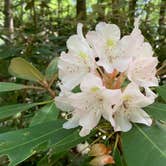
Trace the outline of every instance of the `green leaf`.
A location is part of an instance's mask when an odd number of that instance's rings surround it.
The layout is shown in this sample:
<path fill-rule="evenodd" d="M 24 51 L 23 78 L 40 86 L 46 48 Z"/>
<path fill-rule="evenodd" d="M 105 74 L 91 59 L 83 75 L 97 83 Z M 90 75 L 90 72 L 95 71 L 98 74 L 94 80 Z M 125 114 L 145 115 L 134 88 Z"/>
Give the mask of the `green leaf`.
<path fill-rule="evenodd" d="M 26 86 L 21 84 L 12 83 L 8 82 L 0 82 L 0 92 L 12 91 L 17 90 L 23 89 L 27 87 Z"/>
<path fill-rule="evenodd" d="M 125 162 L 123 157 L 120 153 L 118 149 L 116 149 L 114 157 L 115 162 L 115 166 L 127 166 L 127 164 Z"/>
<path fill-rule="evenodd" d="M 73 147 L 83 141 L 87 139 L 88 137 L 89 136 L 85 137 L 80 137 L 78 132 L 77 131 L 75 132 L 71 135 L 66 135 L 66 137 L 57 144 L 54 144 L 52 147 L 53 152 L 54 150 L 54 154 L 57 153 L 63 152 L 65 148 L 67 150 Z"/>
<path fill-rule="evenodd" d="M 12 48 L 7 45 L 6 46 L 2 45 L 4 46 L 0 46 L 0 60 L 1 60 L 14 56 L 14 54 L 16 51 L 16 49 Z"/>
<path fill-rule="evenodd" d="M 46 79 L 49 80 L 50 80 L 57 76 L 58 69 L 57 64 L 58 62 L 58 58 L 57 57 L 53 59 L 48 66 L 46 70 Z"/>
<path fill-rule="evenodd" d="M 166 85 L 162 85 L 164 86 L 160 86 L 156 88 L 159 95 L 159 97 L 160 95 L 165 102 L 166 102 Z"/>
<path fill-rule="evenodd" d="M 1 134 L 0 137 L 0 155 L 7 155 L 9 158 L 10 162 L 9 166 L 14 166 L 36 153 L 36 149 L 38 149 L 38 145 L 39 146 L 43 144 L 47 144 L 47 148 L 55 146 L 57 146 L 60 148 L 62 148 L 61 144 L 63 144 L 63 149 L 60 149 L 64 151 L 66 150 L 66 146 L 70 146 L 68 145 L 69 141 L 65 143 L 67 137 L 73 138 L 70 140 L 72 141 L 77 139 L 75 137 L 79 135 L 78 134 L 77 131 L 63 129 L 62 126 L 63 122 L 61 121 L 53 121 L 51 122 L 41 124 L 28 128 L 20 130 Z M 77 145 L 77 140 L 74 145 L 73 143 L 72 146 Z M 77 138 L 78 140 L 80 137 Z"/>
<path fill-rule="evenodd" d="M 166 122 L 166 104 L 160 103 L 155 103 L 143 109 L 147 112 L 148 112 L 148 114 L 152 116 L 154 118 L 158 120 L 165 120 Z"/>
<path fill-rule="evenodd" d="M 39 110 L 37 112 L 34 117 L 33 117 L 30 125 L 32 126 L 43 123 L 53 120 L 56 120 L 57 119 L 59 114 L 59 110 L 55 105 L 54 103 L 49 103 L 51 104 L 48 104 L 43 107 Z"/>
<path fill-rule="evenodd" d="M 9 68 L 10 75 L 11 73 L 12 75 L 17 77 L 20 78 L 33 81 L 44 81 L 44 76 L 40 73 L 41 72 L 37 69 L 31 64 L 22 58 L 18 57 L 13 59 L 12 58 Z"/>
<path fill-rule="evenodd" d="M 5 119 L 3 118 L 7 118 L 11 116 L 15 115 L 20 112 L 22 112 L 31 108 L 38 105 L 43 104 L 41 103 L 32 103 L 30 104 L 26 103 L 24 104 L 20 104 L 8 105 L 0 107 L 0 120 Z"/>
<path fill-rule="evenodd" d="M 165 166 L 166 160 L 166 126 L 162 127 L 160 127 L 156 124 L 151 126 L 152 127 L 143 126 L 135 124 L 135 126 L 131 131 L 122 134 L 123 142 L 122 140 L 124 155 L 128 166 Z"/>

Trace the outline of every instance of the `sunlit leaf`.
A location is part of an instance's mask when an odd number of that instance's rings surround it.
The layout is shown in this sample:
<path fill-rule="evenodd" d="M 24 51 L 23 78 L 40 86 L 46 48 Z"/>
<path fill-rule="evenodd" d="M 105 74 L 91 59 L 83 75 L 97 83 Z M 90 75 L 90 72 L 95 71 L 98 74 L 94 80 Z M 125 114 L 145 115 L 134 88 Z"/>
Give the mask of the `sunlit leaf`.
<path fill-rule="evenodd" d="M 22 58 L 18 57 L 13 59 L 12 58 L 9 68 L 10 75 L 11 73 L 12 75 L 17 77 L 20 78 L 33 81 L 42 81 L 44 80 L 44 76 L 42 75 L 38 69 L 37 69 L 31 64 Z"/>
<path fill-rule="evenodd" d="M 57 64 L 58 62 L 58 58 L 57 57 L 53 59 L 48 66 L 46 70 L 46 79 L 49 80 L 50 80 L 54 77 L 56 77 L 58 70 Z"/>
<path fill-rule="evenodd" d="M 166 160 L 166 126 L 162 128 L 156 124 L 150 127 L 135 125 L 135 127 L 130 131 L 122 134 L 123 142 L 123 149 L 125 158 L 128 166 L 165 166 Z"/>
<path fill-rule="evenodd" d="M 40 103 L 33 103 L 17 104 L 11 105 L 1 106 L 0 109 L 0 120 L 5 119 L 3 118 L 7 118 L 11 116 L 15 115 L 20 112 L 27 110 L 35 106 L 44 104 L 44 101 L 42 104 L 42 102 Z"/>
<path fill-rule="evenodd" d="M 0 92 L 4 92 L 9 91 L 18 90 L 26 88 L 26 86 L 21 84 L 12 83 L 8 82 L 0 82 Z"/>

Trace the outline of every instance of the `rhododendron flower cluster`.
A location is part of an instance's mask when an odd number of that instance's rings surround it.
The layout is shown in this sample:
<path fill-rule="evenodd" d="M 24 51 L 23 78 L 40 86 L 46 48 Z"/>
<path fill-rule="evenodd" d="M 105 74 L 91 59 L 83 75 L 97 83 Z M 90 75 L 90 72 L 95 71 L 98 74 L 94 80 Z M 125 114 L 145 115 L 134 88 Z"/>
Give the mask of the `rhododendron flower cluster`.
<path fill-rule="evenodd" d="M 97 126 L 101 118 L 102 117 L 110 123 L 115 131 L 129 131 L 132 127 L 132 123 L 141 123 L 149 126 L 152 124 L 152 120 L 148 114 L 142 109 L 145 107 L 153 103 L 156 96 L 149 87 L 158 86 L 158 80 L 155 74 L 158 61 L 156 57 L 153 57 L 153 53 L 151 45 L 147 42 L 144 41 L 144 37 L 140 32 L 138 19 L 135 19 L 134 28 L 130 34 L 122 37 L 120 37 L 120 30 L 118 26 L 114 24 L 110 24 L 103 22 L 98 23 L 94 31 L 90 31 L 84 36 L 82 32 L 82 24 L 79 23 L 77 27 L 77 34 L 71 36 L 67 41 L 68 53 L 62 52 L 58 63 L 61 93 L 55 99 L 56 104 L 61 110 L 66 111 L 72 116 L 64 123 L 63 127 L 67 129 L 82 126 L 80 133 L 81 137 L 89 134 L 91 130 Z M 80 92 L 75 93 L 72 91 L 76 86 L 80 86 Z"/>

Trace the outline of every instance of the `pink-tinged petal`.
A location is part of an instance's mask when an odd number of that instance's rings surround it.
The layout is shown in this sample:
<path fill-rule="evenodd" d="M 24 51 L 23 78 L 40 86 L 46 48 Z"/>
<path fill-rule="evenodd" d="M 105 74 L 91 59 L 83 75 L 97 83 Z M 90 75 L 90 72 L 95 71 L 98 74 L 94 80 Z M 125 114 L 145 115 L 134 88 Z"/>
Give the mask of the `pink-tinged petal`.
<path fill-rule="evenodd" d="M 86 75 L 82 81 L 80 85 L 81 90 L 84 91 L 91 91 L 92 90 L 93 91 L 94 89 L 94 92 L 96 88 L 96 91 L 98 87 L 98 90 L 103 87 L 103 84 L 101 78 L 91 73 L 90 73 Z"/>
<path fill-rule="evenodd" d="M 142 109 L 138 108 L 129 108 L 131 109 L 129 114 L 129 118 L 131 122 L 140 123 L 144 124 L 148 126 L 151 126 L 152 122 L 152 120 L 148 114 Z"/>
<path fill-rule="evenodd" d="M 142 87 L 158 86 L 158 81 L 156 77 L 155 76 L 156 71 L 156 67 L 158 63 L 158 61 L 156 57 L 150 57 L 144 58 L 140 57 L 142 58 L 138 58 L 131 63 L 127 72 L 128 79 L 133 82 L 134 82 L 138 85 Z"/>

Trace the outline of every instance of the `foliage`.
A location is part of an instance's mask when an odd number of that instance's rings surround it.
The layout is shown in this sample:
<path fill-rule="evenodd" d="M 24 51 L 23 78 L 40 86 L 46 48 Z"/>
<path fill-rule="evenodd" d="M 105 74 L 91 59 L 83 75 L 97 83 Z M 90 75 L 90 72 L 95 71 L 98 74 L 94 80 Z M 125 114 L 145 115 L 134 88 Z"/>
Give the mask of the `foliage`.
<path fill-rule="evenodd" d="M 164 25 L 165 17 L 165 11 L 163 15 L 162 9 L 165 4 L 164 0 L 150 0 L 152 1 L 137 0 L 133 8 L 129 8 L 129 3 L 134 1 L 124 0 L 126 1 L 118 0 L 114 3 L 108 0 L 94 0 L 86 1 L 86 17 L 80 20 L 76 14 L 76 1 L 69 0 L 65 1 L 57 0 L 58 1 L 50 0 L 12 0 L 12 7 L 11 7 L 14 23 L 14 31 L 10 33 L 10 28 L 4 26 L 6 15 L 4 15 L 4 0 L 0 5 L 0 165 L 8 165 L 12 166 L 19 165 L 69 165 L 89 165 L 90 157 L 86 155 L 82 157 L 76 149 L 77 144 L 82 143 L 87 139 L 90 145 L 96 142 L 101 142 L 111 147 L 116 166 L 142 166 L 146 165 L 157 166 L 165 166 L 166 160 L 166 151 L 165 147 L 166 143 L 166 88 L 164 79 L 165 71 L 165 29 Z M 158 96 L 157 102 L 144 109 L 154 118 L 154 124 L 150 128 L 139 125 L 135 125 L 133 129 L 127 133 L 113 133 L 107 123 L 103 120 L 102 125 L 95 129 L 89 137 L 80 137 L 78 134 L 79 128 L 71 130 L 66 130 L 62 128 L 63 119 L 71 115 L 61 113 L 52 100 L 59 92 L 57 74 L 58 76 L 57 62 L 60 52 L 66 50 L 65 42 L 70 35 L 75 33 L 76 25 L 79 22 L 85 23 L 85 30 L 93 28 L 98 21 L 103 21 L 112 22 L 118 24 L 123 30 L 122 34 L 127 34 L 131 31 L 132 25 L 130 22 L 134 16 L 141 15 L 142 22 L 141 29 L 148 41 L 153 45 L 154 51 L 160 62 L 158 73 L 162 85 L 154 89 Z"/>

